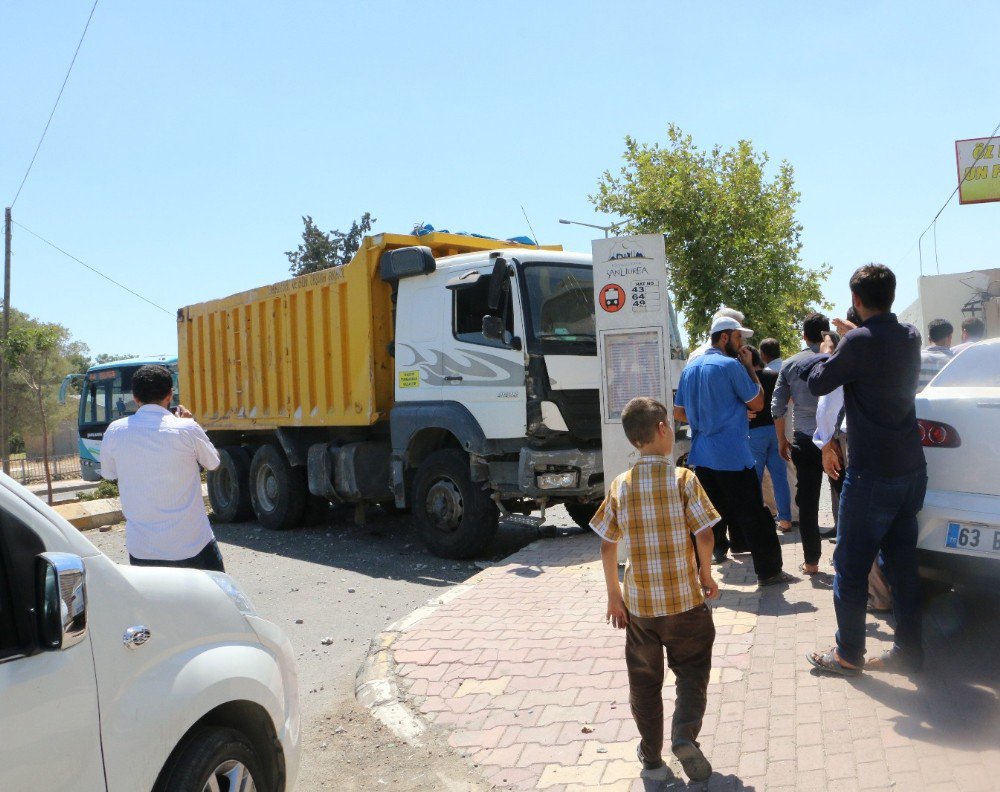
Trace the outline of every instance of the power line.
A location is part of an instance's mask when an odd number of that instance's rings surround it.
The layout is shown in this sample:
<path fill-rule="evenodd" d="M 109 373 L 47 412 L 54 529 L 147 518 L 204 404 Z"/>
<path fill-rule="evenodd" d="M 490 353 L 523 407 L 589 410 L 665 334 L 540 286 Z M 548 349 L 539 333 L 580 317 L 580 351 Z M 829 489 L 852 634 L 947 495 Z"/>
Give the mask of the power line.
<path fill-rule="evenodd" d="M 89 270 L 161 311 L 174 318 L 175 313 L 159 305 L 135 291 L 113 279 L 55 244 L 17 221 L 13 221 L 13 223 L 64 255 L 80 264 Z"/>
<path fill-rule="evenodd" d="M 54 104 L 32 157 L 25 174 L 10 205 L 13 208 L 31 171 L 62 96 L 72 70 L 97 6 L 99 0 L 95 0 L 65 76 Z"/>
<path fill-rule="evenodd" d="M 923 274 L 922 259 L 922 238 L 933 226 L 935 230 L 935 260 L 939 273 L 939 264 L 937 264 L 936 231 L 936 222 L 967 179 L 968 175 L 971 171 L 967 169 L 954 189 L 928 225 L 920 234 L 917 240 L 900 259 L 897 265 L 907 258 L 912 252 L 915 247 L 919 249 L 920 255 L 920 267 L 921 275 Z M 1000 131 L 1000 121 L 991 134 L 986 142 L 990 144 Z M 981 155 L 977 157 L 973 163 L 972 168 L 976 167 L 985 154 L 986 148 L 984 145 Z"/>

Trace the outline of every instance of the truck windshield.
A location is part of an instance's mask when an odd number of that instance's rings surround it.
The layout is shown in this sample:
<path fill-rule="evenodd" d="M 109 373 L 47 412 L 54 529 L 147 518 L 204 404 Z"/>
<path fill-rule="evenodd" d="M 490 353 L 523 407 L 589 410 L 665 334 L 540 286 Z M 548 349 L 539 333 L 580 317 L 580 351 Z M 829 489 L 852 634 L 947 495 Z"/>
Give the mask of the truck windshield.
<path fill-rule="evenodd" d="M 592 269 L 586 266 L 550 263 L 528 263 L 523 268 L 530 318 L 530 331 L 537 340 L 550 343 L 570 345 L 580 342 L 595 344 L 596 340 Z"/>

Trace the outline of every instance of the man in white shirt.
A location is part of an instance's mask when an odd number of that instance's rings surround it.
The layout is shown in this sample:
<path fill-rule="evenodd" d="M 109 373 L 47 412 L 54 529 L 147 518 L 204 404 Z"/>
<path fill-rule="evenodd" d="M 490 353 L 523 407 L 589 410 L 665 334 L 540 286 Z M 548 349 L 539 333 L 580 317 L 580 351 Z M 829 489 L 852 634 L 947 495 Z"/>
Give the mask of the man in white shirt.
<path fill-rule="evenodd" d="M 955 355 L 983 339 L 985 334 L 985 324 L 982 319 L 975 317 L 970 317 L 963 320 L 961 327 L 961 343 L 951 348 L 952 355 Z"/>
<path fill-rule="evenodd" d="M 780 343 L 777 339 L 771 338 L 764 338 L 759 345 L 759 352 L 764 363 L 766 369 L 780 373 L 783 363 L 780 351 Z"/>
<path fill-rule="evenodd" d="M 131 565 L 189 567 L 224 572 L 223 560 L 207 517 L 202 494 L 199 465 L 211 471 L 220 465 L 219 455 L 204 431 L 183 407 L 178 408 L 179 418 L 168 410 L 173 396 L 173 381 L 169 369 L 158 365 L 146 365 L 134 373 L 132 383 L 133 398 L 140 407 L 135 414 L 112 422 L 104 435 L 101 450 L 101 470 L 103 479 L 118 480 L 123 511 L 126 518 L 126 543 Z"/>

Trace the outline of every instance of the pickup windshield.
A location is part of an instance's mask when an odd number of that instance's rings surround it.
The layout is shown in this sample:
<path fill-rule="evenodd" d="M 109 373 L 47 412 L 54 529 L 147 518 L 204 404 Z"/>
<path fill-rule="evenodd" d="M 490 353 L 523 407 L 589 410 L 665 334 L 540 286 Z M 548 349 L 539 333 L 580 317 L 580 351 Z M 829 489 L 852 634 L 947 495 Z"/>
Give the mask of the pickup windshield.
<path fill-rule="evenodd" d="M 547 346 L 561 344 L 566 346 L 577 345 L 581 342 L 594 346 L 596 340 L 592 270 L 585 266 L 550 263 L 529 263 L 524 266 L 524 280 L 530 317 L 530 331 L 536 340 L 545 342 Z"/>

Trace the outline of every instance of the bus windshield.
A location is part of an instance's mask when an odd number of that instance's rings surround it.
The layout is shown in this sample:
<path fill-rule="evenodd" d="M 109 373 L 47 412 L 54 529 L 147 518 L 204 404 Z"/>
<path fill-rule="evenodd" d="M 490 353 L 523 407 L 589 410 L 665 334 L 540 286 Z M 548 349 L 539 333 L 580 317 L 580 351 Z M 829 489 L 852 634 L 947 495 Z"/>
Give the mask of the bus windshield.
<path fill-rule="evenodd" d="M 81 400 L 79 422 L 81 427 L 105 426 L 114 420 L 134 414 L 139 409 L 132 396 L 132 376 L 139 366 L 123 366 L 120 367 L 92 370 L 86 374 Z M 174 372 L 175 382 L 174 406 L 179 401 L 176 387 L 176 372 Z M 170 365 L 172 371 L 176 368 Z"/>
<path fill-rule="evenodd" d="M 80 425 L 105 425 L 119 418 L 136 413 L 137 407 L 131 395 L 131 377 L 133 370 L 129 368 L 90 371 L 86 376 L 81 400 Z"/>

